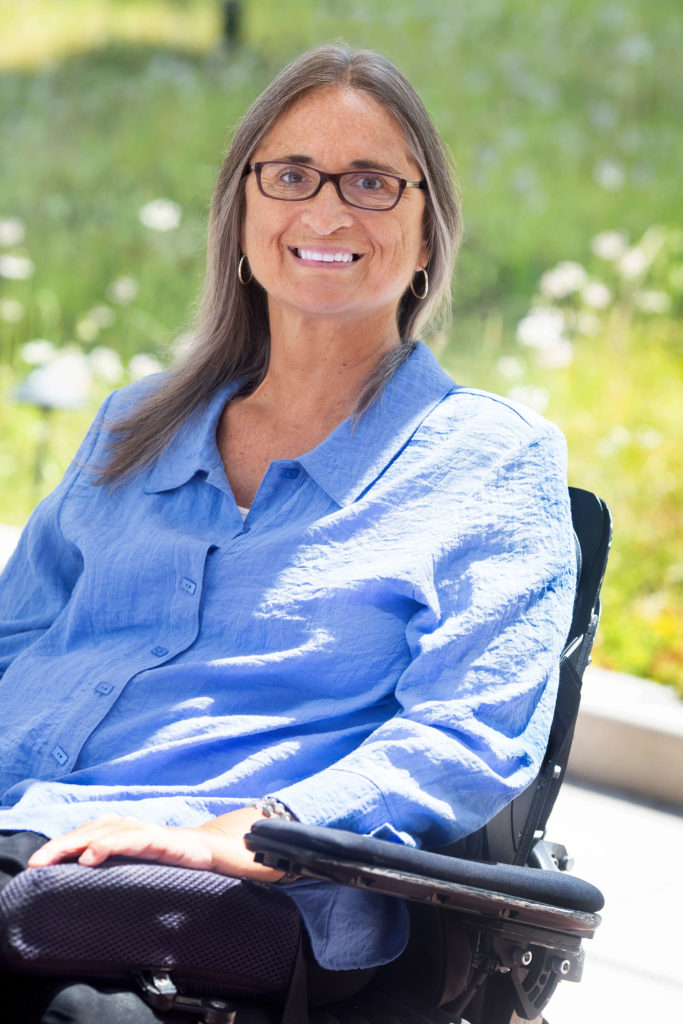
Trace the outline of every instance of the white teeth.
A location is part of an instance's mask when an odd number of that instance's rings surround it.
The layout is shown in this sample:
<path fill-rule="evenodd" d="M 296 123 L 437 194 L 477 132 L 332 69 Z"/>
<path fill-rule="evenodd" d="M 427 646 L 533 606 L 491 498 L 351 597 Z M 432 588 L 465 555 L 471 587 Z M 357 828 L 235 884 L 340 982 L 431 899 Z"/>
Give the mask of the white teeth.
<path fill-rule="evenodd" d="M 347 263 L 353 261 L 353 254 L 349 252 L 329 253 L 331 252 L 324 253 L 308 250 L 299 249 L 297 252 L 300 258 L 304 260 L 310 260 L 324 262 L 340 262 Z"/>

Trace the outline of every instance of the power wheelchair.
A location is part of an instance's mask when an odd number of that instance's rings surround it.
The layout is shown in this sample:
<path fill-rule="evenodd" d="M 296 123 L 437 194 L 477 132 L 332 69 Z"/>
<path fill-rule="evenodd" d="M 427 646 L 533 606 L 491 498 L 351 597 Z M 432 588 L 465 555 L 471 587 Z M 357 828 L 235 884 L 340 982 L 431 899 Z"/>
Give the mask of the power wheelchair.
<path fill-rule="evenodd" d="M 599 621 L 601 588 L 611 540 L 611 517 L 606 504 L 590 492 L 569 488 L 577 554 L 578 580 L 572 623 L 561 659 L 558 696 L 546 755 L 536 781 L 478 832 L 438 853 L 411 849 L 354 834 L 275 819 L 259 821 L 244 839 L 257 860 L 297 875 L 364 888 L 410 901 L 411 939 L 400 958 L 380 969 L 357 995 L 309 1007 L 302 935 L 296 956 L 281 951 L 292 948 L 291 930 L 301 927 L 284 892 L 263 902 L 263 887 L 252 883 L 239 907 L 231 906 L 231 880 L 207 872 L 115 860 L 95 869 L 69 863 L 19 873 L 0 894 L 0 966 L 19 973 L 129 979 L 168 1024 L 181 1019 L 216 1024 L 511 1024 L 546 1022 L 543 1013 L 560 980 L 580 981 L 583 959 L 582 939 L 593 937 L 604 900 L 597 888 L 566 873 L 570 864 L 566 848 L 545 838 L 546 825 L 565 773 L 580 699 L 581 684 Z M 246 960 L 226 969 L 221 950 L 221 931 L 227 915 L 238 913 Z M 254 985 L 250 929 L 267 913 L 274 944 L 260 956 L 258 985 Z M 78 935 L 66 922 L 78 907 Z"/>

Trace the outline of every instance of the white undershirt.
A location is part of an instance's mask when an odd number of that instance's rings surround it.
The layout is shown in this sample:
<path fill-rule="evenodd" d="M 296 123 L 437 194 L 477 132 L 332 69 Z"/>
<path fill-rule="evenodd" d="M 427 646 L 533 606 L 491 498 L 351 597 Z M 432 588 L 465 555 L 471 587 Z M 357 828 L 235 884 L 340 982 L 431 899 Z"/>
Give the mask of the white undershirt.
<path fill-rule="evenodd" d="M 249 511 L 249 507 L 244 507 L 237 505 L 238 511 L 239 511 L 243 521 L 243 523 L 247 516 Z"/>

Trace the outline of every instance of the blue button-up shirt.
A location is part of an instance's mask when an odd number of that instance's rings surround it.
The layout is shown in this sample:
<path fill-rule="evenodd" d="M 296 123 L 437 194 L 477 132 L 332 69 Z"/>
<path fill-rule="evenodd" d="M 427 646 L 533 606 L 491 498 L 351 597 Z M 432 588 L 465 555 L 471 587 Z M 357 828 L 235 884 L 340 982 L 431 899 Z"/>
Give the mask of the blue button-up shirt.
<path fill-rule="evenodd" d="M 0 582 L 0 829 L 32 829 L 52 837 L 112 809 L 163 824 L 194 826 L 269 793 L 278 797 L 303 821 L 434 848 L 476 830 L 534 778 L 544 750 L 555 697 L 558 657 L 570 620 L 574 577 L 564 442 L 556 428 L 528 409 L 453 383 L 426 348 L 420 345 L 387 386 L 380 401 L 355 424 L 347 419 L 309 454 L 271 463 L 244 523 L 235 503 L 216 444 L 216 423 L 235 386 L 227 386 L 187 425 L 162 459 L 115 490 L 94 483 L 115 424 L 154 383 L 149 380 L 116 393 L 105 402 L 61 485 L 37 507 Z M 331 967 L 355 967 L 395 956 L 406 936 L 398 906 L 360 892 L 303 884 L 300 899 L 320 961 Z"/>

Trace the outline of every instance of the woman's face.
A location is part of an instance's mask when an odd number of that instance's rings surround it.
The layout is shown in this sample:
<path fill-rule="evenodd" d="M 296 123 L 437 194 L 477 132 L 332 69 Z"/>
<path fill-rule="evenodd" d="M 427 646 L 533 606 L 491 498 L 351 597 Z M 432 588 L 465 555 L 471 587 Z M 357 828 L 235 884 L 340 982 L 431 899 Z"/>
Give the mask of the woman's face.
<path fill-rule="evenodd" d="M 405 190 L 397 206 L 390 211 L 363 210 L 342 202 L 332 182 L 326 182 L 315 198 L 290 203 L 261 195 L 254 172 L 246 178 L 246 211 L 241 244 L 254 276 L 267 293 L 271 323 L 279 316 L 309 314 L 333 319 L 340 323 L 369 320 L 395 334 L 397 306 L 417 269 L 426 265 L 429 256 L 424 239 L 424 191 L 412 187 Z M 275 160 L 308 164 L 328 173 L 366 169 L 383 170 L 411 181 L 421 180 L 422 173 L 410 154 L 406 140 L 396 121 L 368 93 L 347 88 L 327 87 L 302 97 L 276 124 L 252 156 L 252 162 Z"/>

